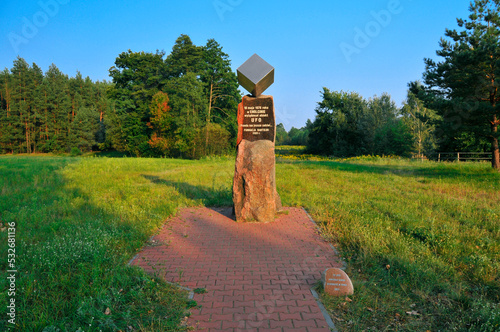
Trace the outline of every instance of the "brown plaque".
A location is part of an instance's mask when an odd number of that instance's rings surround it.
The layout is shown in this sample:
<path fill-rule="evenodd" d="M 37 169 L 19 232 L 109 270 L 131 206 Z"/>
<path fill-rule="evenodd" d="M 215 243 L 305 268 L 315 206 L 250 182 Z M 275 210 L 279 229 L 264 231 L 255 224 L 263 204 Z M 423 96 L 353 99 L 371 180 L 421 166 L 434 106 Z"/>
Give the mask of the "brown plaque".
<path fill-rule="evenodd" d="M 326 293 L 332 296 L 337 296 L 352 295 L 354 291 L 352 283 L 350 279 L 346 273 L 340 269 L 336 268 L 329 268 L 324 272 L 322 276 L 324 289 L 325 293 Z"/>
<path fill-rule="evenodd" d="M 245 96 L 239 106 L 238 111 L 238 145 L 242 139 L 250 141 L 267 140 L 274 142 L 275 138 L 275 128 L 274 105 L 272 96 L 261 96 L 257 97 Z"/>

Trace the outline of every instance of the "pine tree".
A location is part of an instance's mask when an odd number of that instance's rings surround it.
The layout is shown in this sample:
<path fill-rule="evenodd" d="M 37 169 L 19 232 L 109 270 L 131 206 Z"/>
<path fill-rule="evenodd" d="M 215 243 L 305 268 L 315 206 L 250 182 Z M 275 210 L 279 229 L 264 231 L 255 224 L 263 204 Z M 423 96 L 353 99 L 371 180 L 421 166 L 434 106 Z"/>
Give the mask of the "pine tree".
<path fill-rule="evenodd" d="M 109 107 L 106 91 L 109 85 L 105 83 L 93 83 L 88 77 L 84 80 L 79 72 L 75 78 L 69 79 L 67 75 L 61 73 L 55 65 L 51 65 L 45 75 L 40 67 L 34 64 L 30 67 L 23 58 L 18 57 L 14 62 L 11 70 L 6 69 L 0 73 L 0 153 L 24 153 L 69 151 L 73 147 L 78 147 L 84 150 L 89 150 L 98 143 L 104 143 L 106 134 L 103 119 Z"/>
<path fill-rule="evenodd" d="M 498 90 L 500 74 L 500 0 L 476 0 L 471 3 L 469 20 L 457 19 L 458 24 L 462 31 L 452 30 L 447 29 L 445 35 L 452 40 L 441 39 L 440 45 L 441 49 L 436 53 L 445 59 L 441 62 L 436 62 L 430 59 L 426 59 L 426 70 L 424 77 L 426 87 L 419 97 L 426 101 L 428 107 L 437 110 L 443 118 L 442 132 L 450 136 L 471 135 L 478 138 L 487 137 L 491 141 L 492 161 L 492 167 L 500 171 L 499 134 L 498 127 L 500 123 L 500 94 Z"/>
<path fill-rule="evenodd" d="M 12 146 L 14 138 L 14 134 L 12 120 L 12 78 L 10 73 L 8 69 L 6 69 L 0 73 L 0 153 L 13 153 L 13 148 Z"/>
<path fill-rule="evenodd" d="M 46 90 L 47 94 L 47 110 L 50 124 L 48 129 L 50 133 L 49 137 L 48 150 L 62 152 L 64 151 L 69 152 L 72 146 L 68 140 L 69 134 L 72 132 L 70 127 L 72 114 L 71 99 L 68 83 L 68 77 L 64 74 L 53 64 L 49 68 L 45 75 L 47 82 Z"/>
<path fill-rule="evenodd" d="M 167 57 L 165 61 L 167 77 L 168 79 L 173 78 L 180 77 L 188 73 L 199 73 L 203 66 L 202 57 L 203 48 L 195 45 L 194 44 L 188 35 L 181 34 L 176 40 L 171 52 Z"/>
<path fill-rule="evenodd" d="M 107 90 L 110 85 L 106 82 L 99 82 L 99 81 L 94 84 L 95 96 L 95 104 L 96 109 L 99 114 L 99 122 L 98 129 L 96 133 L 96 142 L 100 147 L 104 148 L 106 145 L 106 129 L 105 120 L 108 116 L 109 112 L 110 104 L 106 96 L 107 94 Z"/>
<path fill-rule="evenodd" d="M 11 70 L 12 78 L 11 82 L 13 87 L 12 92 L 12 104 L 11 108 L 12 112 L 12 117 L 11 122 L 13 135 L 12 139 L 13 145 L 13 151 L 19 153 L 30 152 L 30 140 L 28 123 L 30 118 L 29 95 L 29 72 L 30 68 L 27 62 L 19 56 L 14 62 Z"/>
<path fill-rule="evenodd" d="M 96 144 L 96 134 L 99 129 L 99 115 L 96 110 L 91 108 L 87 108 L 82 106 L 77 110 L 75 118 L 71 125 L 71 131 L 72 135 L 70 148 L 77 147 L 81 151 L 87 152 L 92 151 L 92 147 Z"/>
<path fill-rule="evenodd" d="M 432 155 L 435 151 L 437 147 L 435 132 L 436 124 L 440 122 L 442 119 L 435 111 L 425 107 L 424 102 L 418 98 L 415 94 L 409 91 L 401 111 L 404 121 L 411 131 L 413 138 L 413 149 L 416 151 L 417 157 L 422 158 Z M 410 87 L 421 85 L 417 82 L 410 83 Z"/>
<path fill-rule="evenodd" d="M 31 116 L 29 127 L 29 135 L 31 143 L 31 149 L 33 153 L 38 151 L 40 145 L 43 145 L 43 136 L 41 133 L 41 129 L 43 126 L 43 116 L 44 102 L 43 93 L 44 95 L 43 86 L 43 79 L 44 77 L 42 69 L 33 62 L 30 72 L 31 79 L 30 92 L 30 99 Z"/>

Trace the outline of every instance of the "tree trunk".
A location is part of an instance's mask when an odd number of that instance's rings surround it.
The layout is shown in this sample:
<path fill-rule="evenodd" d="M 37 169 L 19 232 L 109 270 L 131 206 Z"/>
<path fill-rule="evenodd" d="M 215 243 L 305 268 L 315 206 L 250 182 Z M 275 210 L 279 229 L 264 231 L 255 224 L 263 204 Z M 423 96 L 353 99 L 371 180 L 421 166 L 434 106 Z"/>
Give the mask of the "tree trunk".
<path fill-rule="evenodd" d="M 492 128 L 492 167 L 498 171 L 500 172 L 500 159 L 499 144 L 497 135 L 498 131 L 498 126 L 499 122 L 496 116 L 497 115 L 493 115 Z"/>
<path fill-rule="evenodd" d="M 48 136 L 48 119 L 47 98 L 47 93 L 45 90 L 44 92 L 45 100 L 44 98 L 45 104 L 45 141 L 48 141 L 49 137 Z"/>
<path fill-rule="evenodd" d="M 26 140 L 26 151 L 29 155 L 31 153 L 29 137 L 29 130 L 28 123 L 29 122 L 25 121 Z"/>
<path fill-rule="evenodd" d="M 207 120 L 206 133 L 206 153 L 208 156 L 208 149 L 209 131 L 209 127 L 211 112 L 212 103 L 213 89 L 213 83 L 211 83 L 210 86 L 210 91 L 209 104 Z"/>

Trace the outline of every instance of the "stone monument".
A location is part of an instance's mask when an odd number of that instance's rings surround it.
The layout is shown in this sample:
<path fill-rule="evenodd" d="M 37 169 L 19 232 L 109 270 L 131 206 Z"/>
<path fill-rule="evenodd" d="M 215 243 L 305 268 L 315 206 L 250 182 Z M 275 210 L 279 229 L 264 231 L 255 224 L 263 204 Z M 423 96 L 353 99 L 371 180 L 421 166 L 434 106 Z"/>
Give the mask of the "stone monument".
<path fill-rule="evenodd" d="M 275 118 L 273 97 L 261 95 L 274 81 L 274 68 L 256 54 L 255 54 L 237 69 L 238 81 L 251 95 L 244 96 L 238 107 L 237 120 L 238 124 L 237 153 L 233 183 L 233 195 L 234 211 L 237 221 L 269 222 L 274 221 L 276 213 L 282 208 L 280 198 L 276 190 L 275 175 Z"/>

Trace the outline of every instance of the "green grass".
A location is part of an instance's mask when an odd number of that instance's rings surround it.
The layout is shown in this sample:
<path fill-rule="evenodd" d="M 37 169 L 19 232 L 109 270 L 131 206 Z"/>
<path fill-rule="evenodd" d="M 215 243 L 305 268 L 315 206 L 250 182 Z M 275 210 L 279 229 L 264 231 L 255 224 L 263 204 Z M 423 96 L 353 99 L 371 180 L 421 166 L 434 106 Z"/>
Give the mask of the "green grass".
<path fill-rule="evenodd" d="M 318 159 L 314 161 L 300 160 L 295 153 L 278 159 L 276 174 L 278 190 L 285 206 L 304 206 L 321 226 L 324 236 L 340 250 L 355 287 L 355 294 L 349 298 L 332 298 L 323 294 L 322 298 L 340 330 L 419 331 L 455 330 L 496 331 L 500 325 L 500 174 L 491 171 L 488 164 L 416 162 L 401 159 L 370 157 L 333 161 Z M 234 158 L 210 158 L 197 161 L 158 159 L 2 156 L 0 160 L 0 218 L 3 223 L 17 222 L 16 248 L 18 275 L 16 300 L 19 329 L 25 331 L 72 331 L 127 330 L 129 326 L 141 331 L 182 331 L 187 308 L 193 304 L 187 301 L 185 292 L 126 264 L 170 216 L 183 206 L 230 206 Z M 0 236 L 1 257 L 7 257 L 7 231 L 1 231 Z M 7 269 L 6 259 L 1 259 L 0 268 Z M 7 299 L 7 291 L 0 294 L 3 304 Z M 2 289 L 7 289 L 6 279 L 2 278 Z M 4 317 L 0 318 L 0 329 L 5 324 Z"/>
<path fill-rule="evenodd" d="M 305 206 L 322 226 L 324 236 L 337 245 L 348 265 L 347 272 L 353 279 L 356 294 L 348 299 L 323 296 L 323 301 L 342 331 L 378 330 L 383 331 L 448 331 L 455 330 L 500 331 L 500 313 L 498 305 L 500 294 L 500 174 L 493 172 L 486 163 L 448 164 L 412 162 L 406 160 L 372 157 L 368 158 L 354 158 L 341 162 L 288 162 L 280 166 L 277 175 L 279 190 L 285 203 Z"/>
<path fill-rule="evenodd" d="M 178 207 L 202 205 L 230 205 L 228 190 L 211 185 L 229 177 L 229 173 L 219 173 L 220 164 L 214 160 L 203 162 L 157 159 L 131 159 L 4 156 L 0 158 L 0 221 L 4 224 L 16 222 L 16 248 L 17 286 L 16 305 L 18 329 L 22 331 L 75 331 L 79 328 L 86 331 L 127 331 L 129 326 L 142 331 L 180 331 L 189 305 L 184 292 L 126 264 Z M 7 232 L 5 228 L 0 234 L 2 260 L 0 266 L 4 272 L 7 268 Z M 6 278 L 2 278 L 0 299 L 3 307 L 8 299 Z M 6 314 L 1 314 L 0 331 L 7 329 Z M 105 315 L 108 307 L 111 314 Z"/>

